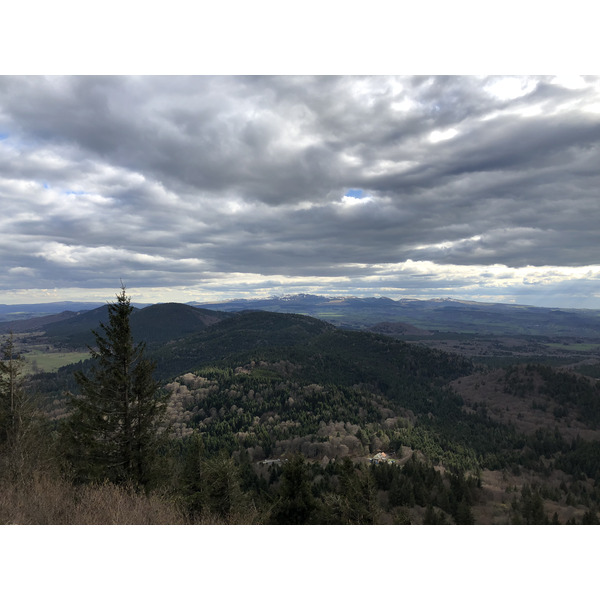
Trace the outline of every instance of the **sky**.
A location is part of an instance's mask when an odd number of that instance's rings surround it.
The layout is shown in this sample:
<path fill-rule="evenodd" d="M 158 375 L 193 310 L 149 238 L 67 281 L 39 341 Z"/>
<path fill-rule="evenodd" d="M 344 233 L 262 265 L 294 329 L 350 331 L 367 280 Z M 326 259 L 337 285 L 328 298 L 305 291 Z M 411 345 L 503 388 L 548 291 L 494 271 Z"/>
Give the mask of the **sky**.
<path fill-rule="evenodd" d="M 45 75 L 31 62 L 0 77 L 0 261 L 0 303 L 111 300 L 123 281 L 134 302 L 207 301 L 300 293 L 408 298 L 440 298 L 581 308 L 600 308 L 600 248 L 598 211 L 600 183 L 600 76 L 506 75 L 435 74 L 435 64 L 399 63 L 406 75 L 388 76 L 396 63 L 377 58 L 373 75 L 355 76 L 365 66 L 358 59 L 340 69 L 325 60 L 325 74 L 314 60 L 306 67 L 254 69 L 244 64 L 237 49 L 219 72 L 183 61 L 179 74 L 122 75 L 136 71 L 125 58 L 104 68 L 73 67 L 69 62 Z M 361 57 L 379 38 L 358 30 L 359 13 L 347 28 L 341 25 L 344 53 Z M 63 37 L 47 26 L 34 31 L 62 41 L 69 57 L 76 56 L 83 30 L 66 24 Z M 242 47 L 254 51 L 248 40 L 265 38 L 242 19 L 234 33 Z M 308 17 L 299 16 L 299 27 L 289 32 L 294 41 L 308 40 Z M 489 61 L 469 72 L 493 72 L 498 63 Z M 521 21 L 512 21 L 517 48 Z M 402 30 L 414 47 L 416 42 L 405 25 Z M 444 41 L 444 31 L 436 29 L 436 39 Z"/>
<path fill-rule="evenodd" d="M 124 283 L 138 302 L 203 301 L 295 293 L 426 298 L 439 297 L 567 307 L 600 307 L 600 76 L 583 76 L 91 76 L 0 76 L 0 200 L 5 209 L 0 216 L 0 302 L 106 299 Z"/>

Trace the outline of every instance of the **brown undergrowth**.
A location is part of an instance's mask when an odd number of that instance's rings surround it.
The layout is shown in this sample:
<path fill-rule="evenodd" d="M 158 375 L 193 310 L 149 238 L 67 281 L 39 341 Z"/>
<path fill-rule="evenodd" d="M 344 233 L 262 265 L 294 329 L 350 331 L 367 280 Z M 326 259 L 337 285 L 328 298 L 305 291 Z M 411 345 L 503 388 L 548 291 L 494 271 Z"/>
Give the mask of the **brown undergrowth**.
<path fill-rule="evenodd" d="M 187 523 L 183 514 L 176 504 L 165 495 L 158 493 L 147 495 L 126 487 L 121 487 L 108 483 L 100 485 L 74 486 L 66 480 L 43 473 L 35 473 L 25 481 L 16 482 L 4 481 L 0 493 L 0 524 L 42 525 L 181 525 Z"/>

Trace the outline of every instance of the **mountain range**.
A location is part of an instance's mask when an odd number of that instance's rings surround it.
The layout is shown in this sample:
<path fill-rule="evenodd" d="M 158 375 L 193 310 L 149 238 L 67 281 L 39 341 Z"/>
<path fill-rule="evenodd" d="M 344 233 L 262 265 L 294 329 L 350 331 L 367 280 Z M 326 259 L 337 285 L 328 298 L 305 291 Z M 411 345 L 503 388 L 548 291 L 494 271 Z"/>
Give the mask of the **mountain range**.
<path fill-rule="evenodd" d="M 588 337 L 600 336 L 600 310 L 578 309 L 560 309 L 497 303 L 484 303 L 456 300 L 449 298 L 425 300 L 404 299 L 398 300 L 382 297 L 371 298 L 318 296 L 307 294 L 294 295 L 251 300 L 235 300 L 219 303 L 190 303 L 190 305 L 221 311 L 258 310 L 304 314 L 316 317 L 342 327 L 356 329 L 365 329 L 382 322 L 400 322 L 428 331 L 436 331 L 505 335 L 509 334 L 528 335 L 570 335 Z"/>
<path fill-rule="evenodd" d="M 217 303 L 191 302 L 186 306 L 221 313 L 229 313 L 247 310 L 305 314 L 347 329 L 368 330 L 372 328 L 390 327 L 394 323 L 397 333 L 399 325 L 404 325 L 403 335 L 422 335 L 433 332 L 444 332 L 491 335 L 567 336 L 589 338 L 600 337 L 600 310 L 582 309 L 562 309 L 498 303 L 481 303 L 447 298 L 426 300 L 402 299 L 398 300 L 382 297 L 361 298 L 357 297 L 334 297 L 299 294 L 268 298 L 231 300 Z M 64 303 L 9 305 L 0 305 L 0 332 L 17 331 L 34 331 L 46 322 L 64 320 L 92 309 L 105 310 L 105 306 L 94 303 Z M 23 323 L 18 322 L 51 315 L 52 320 Z M 139 310 L 162 305 L 134 304 Z"/>

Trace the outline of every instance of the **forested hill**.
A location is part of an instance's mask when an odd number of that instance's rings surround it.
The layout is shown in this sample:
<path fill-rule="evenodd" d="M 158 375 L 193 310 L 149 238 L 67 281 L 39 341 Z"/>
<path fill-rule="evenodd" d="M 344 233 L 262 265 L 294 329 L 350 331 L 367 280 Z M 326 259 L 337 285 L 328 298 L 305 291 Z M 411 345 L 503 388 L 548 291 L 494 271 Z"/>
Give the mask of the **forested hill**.
<path fill-rule="evenodd" d="M 165 343 L 198 332 L 210 325 L 233 316 L 229 313 L 209 310 L 178 303 L 166 303 L 153 305 L 140 309 L 134 308 L 131 317 L 131 326 L 133 335 L 136 340 L 151 343 Z M 98 330 L 100 323 L 106 323 L 108 319 L 108 309 L 106 305 L 96 309 L 79 313 L 70 318 L 47 324 L 42 328 L 47 338 L 54 344 L 75 347 L 85 347 L 94 343 L 94 337 L 91 330 Z"/>
<path fill-rule="evenodd" d="M 473 365 L 460 356 L 405 343 L 383 335 L 343 330 L 315 318 L 299 315 L 249 311 L 227 315 L 221 320 L 207 325 L 203 322 L 201 330 L 182 337 L 183 326 L 175 328 L 173 340 L 164 339 L 169 326 L 153 318 L 142 336 L 137 340 L 147 342 L 146 355 L 157 363 L 155 376 L 165 382 L 189 372 L 209 367 L 232 370 L 249 363 L 272 365 L 264 370 L 265 377 L 307 384 L 366 387 L 392 398 L 396 406 L 420 412 L 432 410 L 430 404 L 443 385 L 458 377 L 471 374 Z M 44 387 L 46 393 L 73 388 L 72 373 L 83 365 L 70 365 L 59 370 L 56 375 L 48 374 L 38 376 L 38 384 Z M 145 315 L 159 316 L 149 309 L 133 312 L 132 319 L 140 327 L 139 317 Z M 181 316 L 178 307 L 164 307 L 172 323 L 174 311 Z M 205 319 L 217 319 L 218 313 L 207 312 Z"/>
<path fill-rule="evenodd" d="M 343 330 L 317 319 L 303 315 L 248 311 L 234 314 L 233 318 L 223 320 L 197 333 L 165 345 L 148 347 L 150 354 L 158 362 L 158 376 L 166 378 L 209 364 L 238 365 L 250 360 L 263 360 L 271 362 L 291 361 L 307 379 L 325 379 L 329 382 L 350 385 L 372 381 L 380 385 L 392 385 L 402 374 L 439 381 L 447 381 L 470 372 L 472 367 L 469 362 L 458 356 L 407 344 L 383 335 Z"/>
<path fill-rule="evenodd" d="M 253 311 L 229 313 L 206 310 L 179 304 L 164 304 L 133 311 L 131 318 L 132 331 L 136 341 L 147 343 L 147 355 L 157 362 L 156 376 L 163 380 L 212 364 L 239 364 L 247 360 L 292 361 L 307 378 L 325 378 L 330 382 L 352 385 L 369 381 L 391 384 L 400 374 L 401 369 L 415 376 L 447 381 L 466 373 L 465 369 L 470 370 L 470 363 L 457 356 L 405 343 L 386 336 L 365 332 L 343 330 L 321 320 L 303 315 Z M 51 344 L 79 347 L 95 343 L 91 329 L 97 330 L 107 317 L 106 306 L 59 322 L 48 324 L 43 335 Z"/>

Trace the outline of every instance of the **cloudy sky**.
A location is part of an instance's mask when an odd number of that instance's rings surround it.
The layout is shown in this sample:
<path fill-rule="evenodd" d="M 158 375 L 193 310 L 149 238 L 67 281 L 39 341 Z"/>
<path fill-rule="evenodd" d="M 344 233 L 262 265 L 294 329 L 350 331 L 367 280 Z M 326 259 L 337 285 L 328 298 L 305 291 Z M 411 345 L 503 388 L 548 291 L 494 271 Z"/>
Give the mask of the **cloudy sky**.
<path fill-rule="evenodd" d="M 600 308 L 600 77 L 374 76 L 15 76 L 0 76 L 0 303 L 111 299 L 123 279 L 135 302 L 200 301 L 291 293 L 428 298 L 443 297 L 552 306 Z"/>

